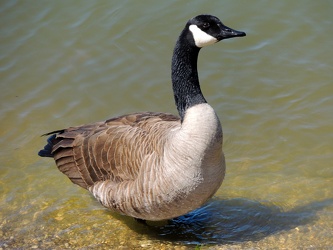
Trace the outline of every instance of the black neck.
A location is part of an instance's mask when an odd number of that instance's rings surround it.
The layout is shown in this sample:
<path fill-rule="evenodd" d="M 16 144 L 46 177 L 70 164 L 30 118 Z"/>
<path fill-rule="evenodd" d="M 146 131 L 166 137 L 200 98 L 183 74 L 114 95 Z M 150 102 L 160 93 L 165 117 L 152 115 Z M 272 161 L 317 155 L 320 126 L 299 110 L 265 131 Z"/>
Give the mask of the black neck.
<path fill-rule="evenodd" d="M 180 116 L 183 122 L 186 110 L 191 107 L 198 104 L 203 103 L 207 103 L 201 91 L 199 83 L 197 68 L 197 64 L 198 56 L 200 49 L 192 44 L 190 42 L 185 31 L 183 31 L 178 40 L 175 47 L 173 56 L 172 61 L 172 79 L 175 102 Z"/>

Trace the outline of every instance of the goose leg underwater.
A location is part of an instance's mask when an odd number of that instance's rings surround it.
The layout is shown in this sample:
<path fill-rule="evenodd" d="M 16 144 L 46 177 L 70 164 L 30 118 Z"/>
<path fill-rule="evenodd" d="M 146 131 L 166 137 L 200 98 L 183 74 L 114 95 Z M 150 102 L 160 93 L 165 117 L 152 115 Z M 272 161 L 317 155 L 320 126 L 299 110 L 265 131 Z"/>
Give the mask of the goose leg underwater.
<path fill-rule="evenodd" d="M 214 195 L 222 183 L 225 173 L 225 158 L 222 150 L 223 134 L 219 118 L 212 107 L 207 103 L 200 89 L 197 68 L 198 55 L 201 48 L 229 38 L 246 36 L 244 32 L 234 30 L 224 25 L 217 17 L 209 15 L 198 15 L 187 22 L 177 41 L 173 52 L 172 63 L 172 84 L 175 102 L 180 117 L 166 113 L 146 112 L 136 113 L 120 116 L 104 121 L 55 131 L 45 134 L 49 136 L 46 147 L 38 152 L 39 156 L 53 158 L 59 170 L 66 175 L 74 183 L 90 191 L 95 198 L 104 206 L 119 213 L 139 219 L 156 221 L 174 218 L 185 214 L 201 206 Z"/>

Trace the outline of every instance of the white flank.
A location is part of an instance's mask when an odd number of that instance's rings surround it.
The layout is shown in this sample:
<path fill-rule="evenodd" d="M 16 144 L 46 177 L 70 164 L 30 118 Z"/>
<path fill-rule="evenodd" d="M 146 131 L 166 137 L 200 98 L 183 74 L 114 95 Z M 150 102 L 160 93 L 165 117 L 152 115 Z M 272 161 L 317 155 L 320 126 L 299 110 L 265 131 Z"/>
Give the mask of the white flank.
<path fill-rule="evenodd" d="M 208 45 L 211 45 L 217 42 L 217 39 L 214 37 L 201 30 L 197 25 L 190 25 L 189 28 L 193 35 L 193 36 L 196 46 L 201 48 Z"/>

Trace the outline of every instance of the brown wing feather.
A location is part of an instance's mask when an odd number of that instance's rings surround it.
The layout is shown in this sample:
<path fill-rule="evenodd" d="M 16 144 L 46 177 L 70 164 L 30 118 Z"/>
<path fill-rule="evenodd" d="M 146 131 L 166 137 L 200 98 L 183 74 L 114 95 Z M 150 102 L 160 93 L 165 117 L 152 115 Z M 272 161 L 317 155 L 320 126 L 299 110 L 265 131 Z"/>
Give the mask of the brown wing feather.
<path fill-rule="evenodd" d="M 52 154 L 60 171 L 68 176 L 72 182 L 86 189 L 97 181 L 108 180 L 119 182 L 126 180 L 134 180 L 137 176 L 140 170 L 141 163 L 144 157 L 153 153 L 160 155 L 163 153 L 163 142 L 168 129 L 181 125 L 178 117 L 171 114 L 147 112 L 145 113 L 136 113 L 112 118 L 106 121 L 92 124 L 69 128 L 59 132 L 53 140 Z"/>

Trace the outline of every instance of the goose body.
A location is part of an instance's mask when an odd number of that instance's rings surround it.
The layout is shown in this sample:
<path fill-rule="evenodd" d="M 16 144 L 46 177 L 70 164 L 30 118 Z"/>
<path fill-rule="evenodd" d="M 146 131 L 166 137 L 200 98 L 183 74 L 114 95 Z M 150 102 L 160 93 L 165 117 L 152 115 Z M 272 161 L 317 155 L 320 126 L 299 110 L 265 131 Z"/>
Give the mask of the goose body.
<path fill-rule="evenodd" d="M 204 204 L 218 189 L 222 183 L 225 173 L 225 162 L 222 146 L 223 137 L 221 125 L 218 117 L 214 110 L 206 101 L 201 92 L 197 72 L 197 59 L 199 51 L 203 47 L 231 37 L 246 36 L 243 32 L 233 30 L 223 25 L 218 18 L 208 15 L 199 15 L 189 20 L 177 40 L 172 60 L 172 80 L 175 101 L 180 117 L 170 114 L 149 112 L 129 114 L 113 118 L 106 121 L 79 126 L 51 132 L 46 146 L 38 154 L 44 157 L 53 157 L 59 170 L 70 178 L 72 182 L 88 190 L 106 207 L 114 211 L 136 218 L 147 220 L 163 220 L 173 218 L 184 214 Z"/>

